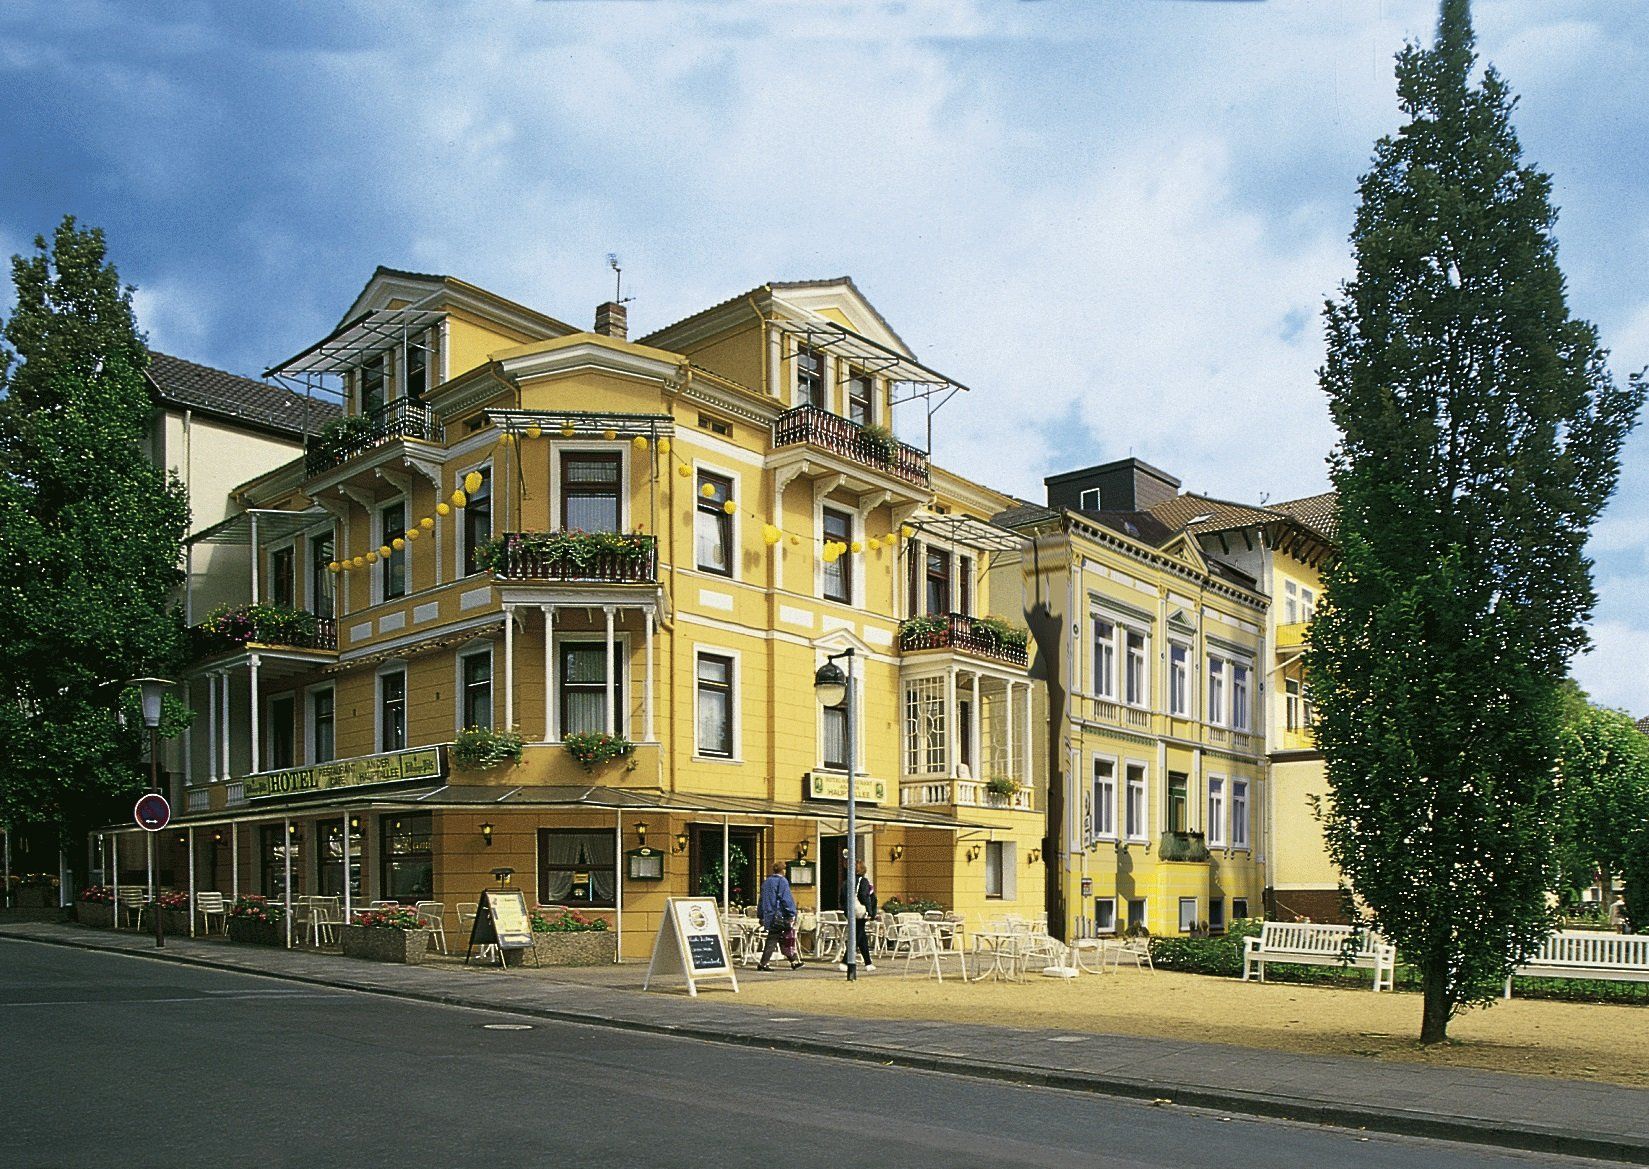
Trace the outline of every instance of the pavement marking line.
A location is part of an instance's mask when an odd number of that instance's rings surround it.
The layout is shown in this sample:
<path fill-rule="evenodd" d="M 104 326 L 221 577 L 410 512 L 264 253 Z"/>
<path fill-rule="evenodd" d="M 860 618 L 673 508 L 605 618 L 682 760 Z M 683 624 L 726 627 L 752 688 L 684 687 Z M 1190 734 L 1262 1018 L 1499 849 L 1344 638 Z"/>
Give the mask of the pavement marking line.
<path fill-rule="evenodd" d="M 1048 1042 L 1063 1043 L 1070 1043 L 1085 1042 L 1092 1037 L 1084 1035 L 1060 1035 L 1046 1038 Z"/>
<path fill-rule="evenodd" d="M 0 1002 L 0 1011 L 22 1007 L 63 1006 L 70 1005 L 127 1007 L 154 1004 L 170 1004 L 185 1003 L 212 1004 L 243 999 L 250 1000 L 277 998 L 282 1000 L 301 999 L 343 999 L 342 993 L 317 992 L 273 995 L 255 992 L 238 995 L 227 995 L 220 993 L 217 997 L 207 998 L 197 995 L 188 996 L 118 999 L 83 999 L 12 1002 Z"/>
<path fill-rule="evenodd" d="M 529 1031 L 535 1028 L 531 1024 L 526 1024 L 493 1023 L 491 1024 L 483 1024 L 481 1028 L 491 1031 Z"/>

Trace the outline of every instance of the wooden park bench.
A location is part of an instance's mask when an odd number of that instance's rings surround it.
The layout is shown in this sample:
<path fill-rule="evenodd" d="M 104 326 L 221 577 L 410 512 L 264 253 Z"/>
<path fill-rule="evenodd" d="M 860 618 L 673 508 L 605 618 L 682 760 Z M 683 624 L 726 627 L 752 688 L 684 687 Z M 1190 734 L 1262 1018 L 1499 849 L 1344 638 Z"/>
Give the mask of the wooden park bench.
<path fill-rule="evenodd" d="M 1528 960 L 1514 968 L 1514 975 L 1524 977 L 1555 977 L 1628 981 L 1649 981 L 1649 935 L 1608 933 L 1599 931 L 1569 930 L 1552 932 Z M 1512 984 L 1510 978 L 1505 983 L 1504 998 L 1511 998 Z"/>
<path fill-rule="evenodd" d="M 1296 923 L 1265 921 L 1260 936 L 1245 938 L 1243 980 L 1247 981 L 1257 968 L 1259 981 L 1264 982 L 1266 962 L 1351 967 L 1371 970 L 1374 974 L 1373 991 L 1394 987 L 1395 948 L 1370 931 L 1361 927 L 1300 922 Z"/>

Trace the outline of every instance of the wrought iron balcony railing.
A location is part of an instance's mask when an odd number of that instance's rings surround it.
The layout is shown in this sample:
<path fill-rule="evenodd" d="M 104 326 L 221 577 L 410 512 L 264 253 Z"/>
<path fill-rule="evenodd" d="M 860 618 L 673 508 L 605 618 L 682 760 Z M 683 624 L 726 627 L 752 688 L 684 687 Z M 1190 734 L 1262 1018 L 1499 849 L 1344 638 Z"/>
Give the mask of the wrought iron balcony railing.
<path fill-rule="evenodd" d="M 868 467 L 883 471 L 906 482 L 926 488 L 930 482 L 928 455 L 917 448 L 814 406 L 806 405 L 786 411 L 774 423 L 774 447 L 781 447 L 804 443 L 814 445 Z"/>
<path fill-rule="evenodd" d="M 904 652 L 939 649 L 954 649 L 1021 667 L 1027 665 L 1028 653 L 1024 632 L 992 619 L 984 619 L 958 614 L 937 614 L 907 619 L 900 627 L 900 650 Z"/>
<path fill-rule="evenodd" d="M 651 584 L 657 580 L 656 539 L 650 535 L 611 533 L 549 532 L 512 532 L 504 534 L 478 554 L 498 579 L 628 584 Z"/>
<path fill-rule="evenodd" d="M 413 439 L 437 443 L 444 441 L 444 428 L 439 418 L 429 406 L 414 400 L 403 398 L 383 403 L 365 414 L 347 417 L 334 423 L 313 440 L 306 454 L 305 465 L 308 476 L 323 474 L 351 458 L 396 439 Z"/>

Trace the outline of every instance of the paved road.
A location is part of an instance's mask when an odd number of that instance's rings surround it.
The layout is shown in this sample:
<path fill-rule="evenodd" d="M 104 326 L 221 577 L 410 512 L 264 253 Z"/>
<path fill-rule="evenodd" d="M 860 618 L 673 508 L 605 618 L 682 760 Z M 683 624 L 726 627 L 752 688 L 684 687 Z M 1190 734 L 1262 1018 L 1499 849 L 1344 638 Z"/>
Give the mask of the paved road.
<path fill-rule="evenodd" d="M 533 1020 L 528 1030 L 519 1017 L 388 999 L 224 972 L 0 939 L 0 1164 L 10 1169 L 307 1167 L 626 1166 L 688 1167 L 827 1166 L 831 1169 L 1095 1166 L 1256 1167 L 1513 1167 L 1599 1164 L 1239 1118 L 843 1061 Z"/>

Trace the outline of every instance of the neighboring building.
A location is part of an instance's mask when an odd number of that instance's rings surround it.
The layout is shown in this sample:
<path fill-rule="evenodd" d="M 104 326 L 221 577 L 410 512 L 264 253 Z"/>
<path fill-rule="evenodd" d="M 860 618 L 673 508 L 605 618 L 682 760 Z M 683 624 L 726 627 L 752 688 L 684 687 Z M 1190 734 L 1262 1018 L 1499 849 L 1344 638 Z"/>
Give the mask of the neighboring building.
<path fill-rule="evenodd" d="M 1141 925 L 1158 935 L 1224 929 L 1233 918 L 1261 913 L 1266 865 L 1264 707 L 1266 598 L 1255 576 L 1206 548 L 1184 524 L 1161 520 L 1154 510 L 1178 499 L 1178 480 L 1136 459 L 1127 459 L 1047 479 L 1049 507 L 1020 506 L 997 517 L 997 522 L 1035 537 L 1026 553 L 998 560 L 999 590 L 1015 579 L 1024 581 L 1024 606 L 1048 688 L 1051 715 L 1043 734 L 1064 778 L 1050 783 L 1050 840 L 1067 936 L 1106 934 Z"/>
<path fill-rule="evenodd" d="M 347 415 L 296 459 L 223 489 L 236 509 L 195 540 L 248 554 L 247 570 L 196 582 L 199 594 L 243 587 L 238 599 L 276 608 L 228 638 L 206 634 L 183 691 L 199 715 L 188 753 L 184 816 L 162 839 L 163 883 L 281 895 L 290 891 L 444 902 L 449 920 L 505 867 L 535 899 L 610 915 L 628 958 L 648 954 L 667 896 L 706 892 L 748 902 L 767 863 L 790 860 L 804 906 L 836 906 L 847 754 L 845 711 L 819 708 L 812 675 L 830 653 L 854 651 L 862 853 L 884 898 L 934 898 L 978 921 L 996 911 L 1035 916 L 1042 908 L 1039 698 L 1020 635 L 985 616 L 1020 611 L 1017 585 L 999 602 L 990 560 L 1018 554 L 1023 538 L 988 521 L 1013 500 L 941 470 L 889 432 L 893 397 L 961 387 L 921 364 L 848 279 L 762 286 L 632 343 L 621 304 L 601 305 L 594 330 L 579 330 L 455 279 L 379 269 L 335 331 L 270 374 L 340 384 Z M 518 729 L 527 744 L 518 765 L 463 771 L 447 747 L 463 727 Z M 630 746 L 617 760 L 581 765 L 570 748 L 602 750 Z M 136 840 L 123 848 L 122 874 L 138 874 Z"/>
<path fill-rule="evenodd" d="M 1332 492 L 1256 507 L 1187 493 L 1153 504 L 1150 512 L 1172 528 L 1192 534 L 1204 552 L 1236 567 L 1254 579 L 1260 592 L 1271 598 L 1265 620 L 1265 645 L 1270 648 L 1260 683 L 1270 798 L 1264 815 L 1265 851 L 1268 864 L 1264 913 L 1271 920 L 1345 921 L 1343 883 L 1325 848 L 1318 811 L 1328 796 L 1323 758 L 1312 737 L 1313 715 L 1304 682 L 1306 634 L 1321 594 L 1320 568 L 1334 551 L 1335 521 Z"/>

